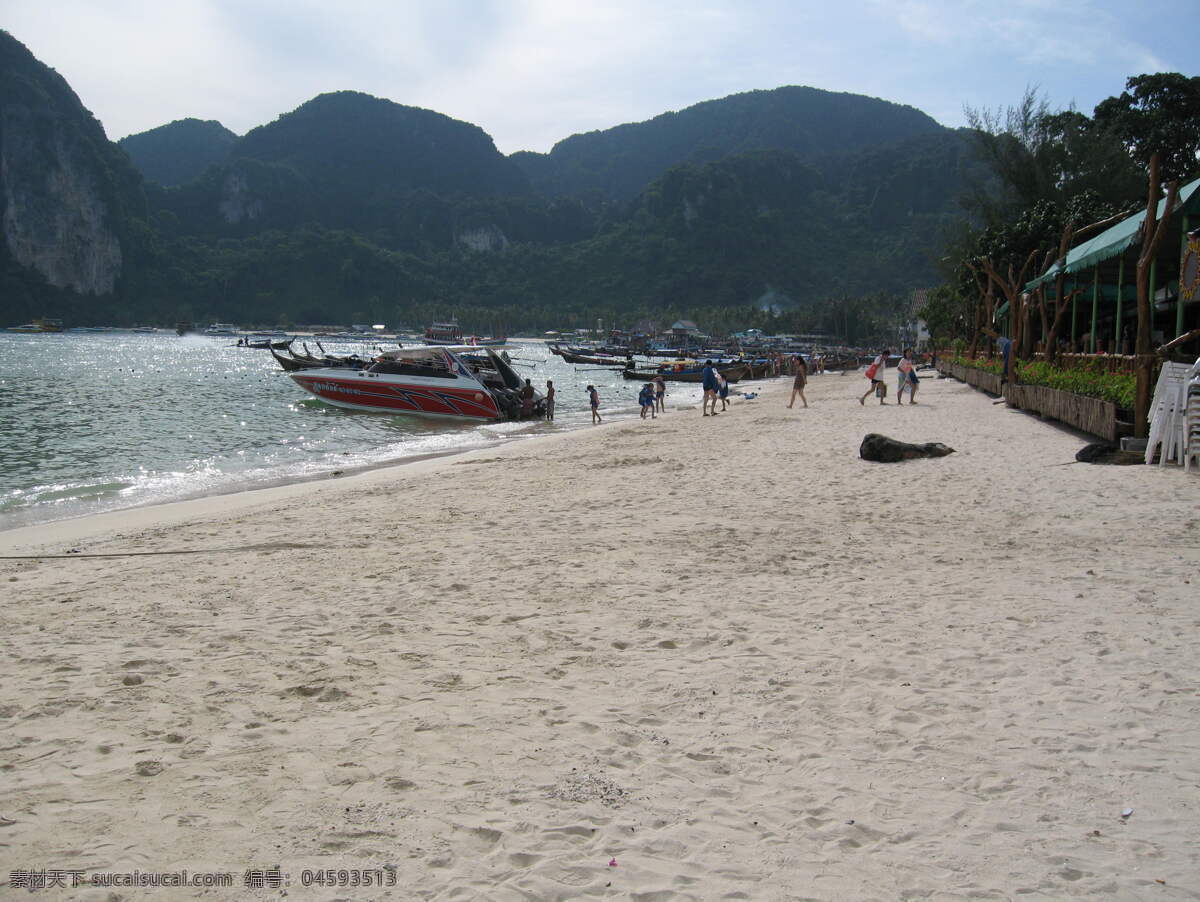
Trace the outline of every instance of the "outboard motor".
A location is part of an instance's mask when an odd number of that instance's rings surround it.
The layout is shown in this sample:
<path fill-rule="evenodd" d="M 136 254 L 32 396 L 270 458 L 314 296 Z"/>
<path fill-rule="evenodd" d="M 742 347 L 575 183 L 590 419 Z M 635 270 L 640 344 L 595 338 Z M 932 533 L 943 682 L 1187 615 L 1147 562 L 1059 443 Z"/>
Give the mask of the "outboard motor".
<path fill-rule="evenodd" d="M 518 392 L 508 388 L 494 388 L 490 391 L 501 413 L 506 417 L 513 420 L 520 419 L 521 401 Z"/>

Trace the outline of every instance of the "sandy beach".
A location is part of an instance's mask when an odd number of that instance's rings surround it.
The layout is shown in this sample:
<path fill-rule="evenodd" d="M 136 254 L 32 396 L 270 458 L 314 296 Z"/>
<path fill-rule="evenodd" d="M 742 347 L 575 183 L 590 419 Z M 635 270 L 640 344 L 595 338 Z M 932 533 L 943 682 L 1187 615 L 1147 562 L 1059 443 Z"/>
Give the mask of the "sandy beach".
<path fill-rule="evenodd" d="M 0 683 L 0 890 L 13 899 L 247 899 L 629 900 L 1200 899 L 1200 590 L 1200 476 L 1173 468 L 1073 464 L 1085 437 L 998 404 L 956 381 L 925 379 L 915 407 L 856 403 L 866 383 L 853 373 L 812 378 L 807 409 L 785 409 L 791 380 L 777 380 L 713 420 L 687 410 L 336 479 L 0 533 L 0 555 L 64 554 L 68 557 L 0 561 L 3 679 Z M 955 447 L 950 457 L 883 465 L 860 461 L 857 447 L 867 432 Z M 160 889 L 86 886 L 95 874 L 176 872 L 233 874 L 233 886 Z M 86 885 L 24 893 L 21 872 L 78 871 Z M 385 886 L 310 885 L 321 870 L 343 868 L 344 880 Z M 276 866 L 288 885 L 246 886 Z"/>

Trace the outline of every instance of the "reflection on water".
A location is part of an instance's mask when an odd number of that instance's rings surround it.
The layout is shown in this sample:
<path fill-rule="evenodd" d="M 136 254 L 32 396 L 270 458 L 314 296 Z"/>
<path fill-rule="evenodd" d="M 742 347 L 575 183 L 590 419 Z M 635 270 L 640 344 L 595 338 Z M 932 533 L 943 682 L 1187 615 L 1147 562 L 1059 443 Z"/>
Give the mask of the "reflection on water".
<path fill-rule="evenodd" d="M 0 528 L 309 477 L 424 454 L 479 446 L 586 424 L 590 419 L 583 387 L 594 383 L 601 393 L 603 410 L 618 415 L 635 410 L 638 382 L 626 382 L 617 371 L 571 366 L 549 353 L 543 345 L 514 343 L 509 350 L 520 373 L 541 390 L 550 378 L 558 388 L 556 423 L 498 423 L 484 425 L 346 411 L 310 398 L 284 374 L 266 351 L 240 348 L 227 339 L 137 333 L 23 335 L 0 333 Z M 699 393 L 690 386 L 670 386 L 671 401 L 690 400 Z M 352 349 L 329 347 L 333 354 Z"/>

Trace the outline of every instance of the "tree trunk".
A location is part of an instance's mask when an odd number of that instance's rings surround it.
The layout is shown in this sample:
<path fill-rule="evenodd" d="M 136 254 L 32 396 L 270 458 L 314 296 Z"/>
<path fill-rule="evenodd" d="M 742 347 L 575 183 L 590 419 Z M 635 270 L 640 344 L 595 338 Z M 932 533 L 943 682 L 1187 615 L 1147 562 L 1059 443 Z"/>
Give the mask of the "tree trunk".
<path fill-rule="evenodd" d="M 1174 180 L 1169 183 L 1163 217 L 1158 221 L 1157 212 L 1161 188 L 1159 180 L 1160 155 L 1156 151 L 1150 160 L 1146 214 L 1142 224 L 1142 249 L 1136 265 L 1137 303 L 1137 333 L 1135 343 L 1135 368 L 1136 380 L 1134 421 L 1135 437 L 1146 437 L 1149 431 L 1148 416 L 1150 410 L 1153 374 L 1156 359 L 1151 346 L 1153 324 L 1150 291 L 1150 271 L 1158 248 L 1164 237 L 1177 195 L 1178 183 Z"/>
<path fill-rule="evenodd" d="M 1148 415 L 1151 402 L 1151 386 L 1153 359 L 1151 351 L 1152 312 L 1150 307 L 1149 290 L 1149 266 L 1144 266 L 1139 258 L 1136 271 L 1137 301 L 1137 329 L 1134 348 L 1136 381 L 1134 419 L 1134 436 L 1141 438 L 1147 437 L 1149 428 Z"/>

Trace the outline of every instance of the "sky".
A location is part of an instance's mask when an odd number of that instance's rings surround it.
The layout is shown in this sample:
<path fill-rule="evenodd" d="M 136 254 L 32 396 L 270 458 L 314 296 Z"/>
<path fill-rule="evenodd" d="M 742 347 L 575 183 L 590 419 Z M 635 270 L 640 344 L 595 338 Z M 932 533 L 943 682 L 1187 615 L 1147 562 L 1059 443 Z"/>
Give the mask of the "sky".
<path fill-rule="evenodd" d="M 1098 101 L 1121 92 L 1130 75 L 1171 70 L 1195 76 L 1196 0 L 818 0 L 392 0 L 0 0 L 0 26 L 63 76 L 114 140 L 183 118 L 215 119 L 239 135 L 273 120 L 322 92 L 356 90 L 472 123 L 489 132 L 501 152 L 544 151 L 570 135 L 632 122 L 739 92 L 795 85 L 862 94 L 916 107 L 947 126 L 965 125 L 964 108 L 995 111 L 1017 103 L 1033 87 L 1056 109 L 1072 106 L 1089 115 Z"/>

